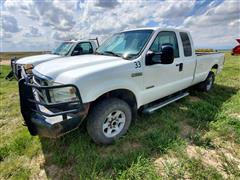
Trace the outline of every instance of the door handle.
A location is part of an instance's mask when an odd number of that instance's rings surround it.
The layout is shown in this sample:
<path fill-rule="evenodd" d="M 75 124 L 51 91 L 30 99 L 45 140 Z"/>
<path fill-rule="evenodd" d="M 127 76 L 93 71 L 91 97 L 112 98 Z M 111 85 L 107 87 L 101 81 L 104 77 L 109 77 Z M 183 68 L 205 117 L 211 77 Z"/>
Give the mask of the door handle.
<path fill-rule="evenodd" d="M 183 69 L 183 63 L 178 63 L 180 64 L 176 64 L 176 66 L 179 66 L 179 71 L 182 71 Z"/>

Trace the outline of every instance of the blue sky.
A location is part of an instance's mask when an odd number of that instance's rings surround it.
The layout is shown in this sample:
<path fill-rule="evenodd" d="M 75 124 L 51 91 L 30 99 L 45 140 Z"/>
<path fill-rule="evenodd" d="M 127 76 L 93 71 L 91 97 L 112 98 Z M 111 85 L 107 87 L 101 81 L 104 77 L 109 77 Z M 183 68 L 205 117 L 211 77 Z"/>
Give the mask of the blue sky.
<path fill-rule="evenodd" d="M 7 0 L 0 0 L 1 14 L 0 34 L 1 40 L 1 51 L 21 51 L 50 50 L 55 47 L 58 42 L 65 40 L 74 39 L 93 38 L 98 36 L 102 41 L 112 34 L 122 30 L 140 27 L 155 26 L 177 28 L 181 28 L 191 31 L 196 47 L 201 48 L 233 48 L 236 44 L 235 39 L 240 37 L 240 2 L 236 0 L 166 0 L 159 1 L 154 0 L 87 0 Z"/>

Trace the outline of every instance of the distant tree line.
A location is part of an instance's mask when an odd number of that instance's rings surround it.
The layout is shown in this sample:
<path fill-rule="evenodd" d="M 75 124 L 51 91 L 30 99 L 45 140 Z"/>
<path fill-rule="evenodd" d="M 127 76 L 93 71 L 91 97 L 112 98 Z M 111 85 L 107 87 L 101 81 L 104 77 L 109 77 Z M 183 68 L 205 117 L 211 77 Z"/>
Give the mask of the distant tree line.
<path fill-rule="evenodd" d="M 199 52 L 216 52 L 218 51 L 213 49 L 207 48 L 200 48 L 202 49 L 197 49 L 194 51 Z"/>

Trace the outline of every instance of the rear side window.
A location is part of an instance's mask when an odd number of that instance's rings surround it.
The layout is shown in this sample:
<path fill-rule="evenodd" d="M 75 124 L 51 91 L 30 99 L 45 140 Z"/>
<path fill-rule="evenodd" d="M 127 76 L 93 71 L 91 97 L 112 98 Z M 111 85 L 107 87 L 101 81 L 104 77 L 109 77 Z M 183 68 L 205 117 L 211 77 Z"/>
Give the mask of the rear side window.
<path fill-rule="evenodd" d="M 184 32 L 180 32 L 180 36 L 182 41 L 184 51 L 184 55 L 185 57 L 192 56 L 192 49 L 190 40 L 188 34 Z"/>

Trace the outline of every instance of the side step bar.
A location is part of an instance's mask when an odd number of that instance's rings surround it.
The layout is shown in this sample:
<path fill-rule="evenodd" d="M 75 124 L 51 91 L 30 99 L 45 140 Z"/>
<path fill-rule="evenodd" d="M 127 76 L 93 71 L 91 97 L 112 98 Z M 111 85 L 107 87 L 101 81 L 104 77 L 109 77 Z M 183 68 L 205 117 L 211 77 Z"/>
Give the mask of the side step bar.
<path fill-rule="evenodd" d="M 145 109 L 143 111 L 144 114 L 150 114 L 159 109 L 167 105 L 180 99 L 189 95 L 189 93 L 187 92 L 180 94 L 173 97 L 171 97 L 168 99 L 164 101 L 154 105 L 150 107 L 148 107 Z"/>

